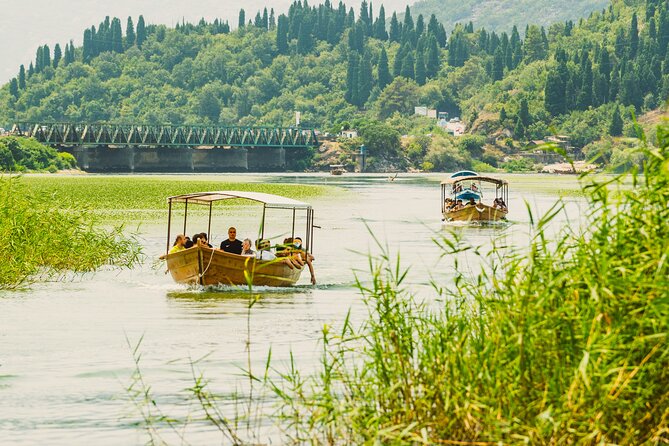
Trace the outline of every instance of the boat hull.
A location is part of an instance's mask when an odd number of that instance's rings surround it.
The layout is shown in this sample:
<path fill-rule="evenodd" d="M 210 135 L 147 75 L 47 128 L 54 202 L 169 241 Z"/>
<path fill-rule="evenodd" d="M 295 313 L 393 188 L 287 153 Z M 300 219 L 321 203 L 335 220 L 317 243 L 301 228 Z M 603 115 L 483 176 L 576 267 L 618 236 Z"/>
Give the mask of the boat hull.
<path fill-rule="evenodd" d="M 168 270 L 176 282 L 187 284 L 214 285 L 247 285 L 250 281 L 253 286 L 267 286 L 280 287 L 293 286 L 299 280 L 303 267 L 292 262 L 287 258 L 281 258 L 271 261 L 259 260 L 255 258 L 228 253 L 220 250 L 203 247 L 193 247 L 185 250 L 170 254 L 165 257 Z"/>
<path fill-rule="evenodd" d="M 482 222 L 501 221 L 506 219 L 507 211 L 503 211 L 502 209 L 496 208 L 483 204 L 478 204 L 474 206 L 466 206 L 458 210 L 449 212 L 444 212 L 443 215 L 445 221 L 473 221 Z"/>

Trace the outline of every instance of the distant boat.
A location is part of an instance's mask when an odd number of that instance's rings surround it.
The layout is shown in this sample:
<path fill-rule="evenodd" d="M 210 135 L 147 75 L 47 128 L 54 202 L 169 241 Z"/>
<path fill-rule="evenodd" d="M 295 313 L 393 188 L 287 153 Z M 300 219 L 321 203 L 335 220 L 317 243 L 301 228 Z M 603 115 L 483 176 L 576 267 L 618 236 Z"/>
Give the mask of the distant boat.
<path fill-rule="evenodd" d="M 341 175 L 347 172 L 344 165 L 342 164 L 334 164 L 329 166 L 331 175 Z"/>
<path fill-rule="evenodd" d="M 195 246 L 170 254 L 172 212 L 173 204 L 184 203 L 184 217 L 183 228 L 185 233 L 189 205 L 201 205 L 209 208 L 209 222 L 208 235 L 210 231 L 213 204 L 218 201 L 232 199 L 243 199 L 263 203 L 262 218 L 260 225 L 260 239 L 264 238 L 265 218 L 267 211 L 280 209 L 291 211 L 292 230 L 294 238 L 296 214 L 303 214 L 306 220 L 306 227 L 304 235 L 304 250 L 309 253 L 313 236 L 313 222 L 314 214 L 311 205 L 281 196 L 263 193 L 238 191 L 211 191 L 168 197 L 169 210 L 167 236 L 167 253 L 160 258 L 166 260 L 168 270 L 176 282 L 187 284 L 214 285 L 246 285 L 250 282 L 254 286 L 271 286 L 282 287 L 294 285 L 299 279 L 305 265 L 291 257 L 279 257 L 274 260 L 261 260 L 257 258 L 230 253 L 214 248 Z"/>
<path fill-rule="evenodd" d="M 506 180 L 485 176 L 481 176 L 472 171 L 460 171 L 451 175 L 451 177 L 441 183 L 441 209 L 444 221 L 450 222 L 455 221 L 465 221 L 490 222 L 506 220 L 508 209 L 506 204 L 508 200 L 508 184 Z M 494 185 L 494 197 L 484 197 L 484 185 Z"/>

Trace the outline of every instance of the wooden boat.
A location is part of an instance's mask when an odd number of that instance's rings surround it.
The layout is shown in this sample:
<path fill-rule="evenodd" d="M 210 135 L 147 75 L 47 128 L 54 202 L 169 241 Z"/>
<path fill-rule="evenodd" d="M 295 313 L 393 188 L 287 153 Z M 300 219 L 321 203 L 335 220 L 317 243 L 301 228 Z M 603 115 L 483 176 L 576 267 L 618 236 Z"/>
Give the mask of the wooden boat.
<path fill-rule="evenodd" d="M 263 203 L 260 239 L 264 238 L 265 217 L 268 210 L 279 209 L 292 210 L 292 226 L 294 235 L 296 215 L 298 211 L 306 216 L 306 225 L 304 249 L 310 253 L 313 236 L 313 209 L 309 204 L 272 194 L 237 191 L 215 191 L 194 193 L 170 197 L 168 199 L 169 209 L 167 239 L 167 253 L 160 258 L 166 260 L 168 270 L 176 282 L 187 284 L 212 285 L 244 285 L 285 287 L 294 285 L 298 281 L 305 266 L 300 262 L 292 261 L 287 257 L 280 257 L 274 260 L 260 260 L 254 257 L 244 256 L 230 253 L 214 248 L 195 246 L 170 254 L 171 228 L 173 204 L 184 203 L 184 219 L 183 230 L 185 234 L 189 204 L 209 206 L 209 234 L 211 226 L 213 203 L 228 199 L 243 199 Z"/>
<path fill-rule="evenodd" d="M 454 221 L 473 222 L 489 222 L 504 221 L 508 212 L 506 204 L 508 200 L 508 184 L 506 180 L 485 176 L 481 176 L 472 171 L 461 171 L 455 173 L 448 179 L 441 183 L 441 209 L 444 221 L 450 222 Z M 484 191 L 486 185 L 494 185 L 494 199 L 490 196 L 489 203 L 484 203 Z M 461 200 L 464 206 L 455 208 L 450 208 L 448 203 L 453 201 Z M 464 205 L 464 204 L 473 200 L 474 204 Z"/>
<path fill-rule="evenodd" d="M 335 164 L 329 166 L 331 175 L 341 175 L 347 172 L 343 164 Z"/>

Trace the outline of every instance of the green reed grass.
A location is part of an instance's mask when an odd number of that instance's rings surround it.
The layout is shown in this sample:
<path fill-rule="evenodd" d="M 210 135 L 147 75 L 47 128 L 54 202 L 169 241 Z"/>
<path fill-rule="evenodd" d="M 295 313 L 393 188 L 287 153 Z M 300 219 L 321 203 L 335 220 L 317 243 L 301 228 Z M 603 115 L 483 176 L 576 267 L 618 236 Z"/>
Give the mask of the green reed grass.
<path fill-rule="evenodd" d="M 464 243 L 456 234 L 436 238 L 445 257 L 476 256 L 485 267 L 473 276 L 455 261 L 456 274 L 452 284 L 434 284 L 445 304 L 439 309 L 426 305 L 403 285 L 409 271 L 380 244 L 382 255 L 369 261 L 373 277 L 371 284 L 357 283 L 369 311 L 369 319 L 359 328 L 346 321 L 337 335 L 325 331 L 322 340 L 324 346 L 321 373 L 305 378 L 294 365 L 272 384 L 283 403 L 278 416 L 289 441 L 300 444 L 662 444 L 669 442 L 669 220 L 669 126 L 657 129 L 661 149 L 646 148 L 645 176 L 631 173 L 632 188 L 611 188 L 623 182 L 623 177 L 591 182 L 583 188 L 589 203 L 588 230 L 566 230 L 553 241 L 545 234 L 546 225 L 563 210 L 559 202 L 543 217 L 532 216 L 532 240 L 528 251 L 493 248 L 490 253 Z"/>
<path fill-rule="evenodd" d="M 105 264 L 129 267 L 138 261 L 140 254 L 139 244 L 119 226 L 109 231 L 99 229 L 101 219 L 75 206 L 70 206 L 60 201 L 57 194 L 36 194 L 23 184 L 23 178 L 5 176 L 0 178 L 0 256 L 0 289 L 17 288 L 41 277 L 53 277 L 66 272 L 85 272 L 94 270 Z"/>

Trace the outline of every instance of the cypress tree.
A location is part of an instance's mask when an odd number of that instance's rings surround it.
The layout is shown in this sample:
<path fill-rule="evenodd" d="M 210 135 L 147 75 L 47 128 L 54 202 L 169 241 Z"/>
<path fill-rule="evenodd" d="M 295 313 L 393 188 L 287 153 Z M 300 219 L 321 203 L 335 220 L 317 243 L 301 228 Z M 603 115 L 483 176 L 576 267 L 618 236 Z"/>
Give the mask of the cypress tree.
<path fill-rule="evenodd" d="M 498 47 L 495 52 L 493 62 L 492 73 L 491 73 L 493 81 L 497 81 L 503 78 L 505 64 L 504 62 L 504 58 L 502 54 L 502 49 Z"/>
<path fill-rule="evenodd" d="M 507 119 L 507 113 L 504 107 L 502 107 L 500 111 L 499 118 L 500 123 L 503 124 Z"/>
<path fill-rule="evenodd" d="M 394 12 L 392 16 L 390 24 L 389 39 L 392 42 L 399 42 L 401 38 L 401 32 L 400 34 L 399 24 L 396 13 Z"/>
<path fill-rule="evenodd" d="M 431 14 L 427 27 L 427 33 L 432 35 L 436 38 L 438 37 L 439 29 L 439 23 L 437 19 L 435 14 Z"/>
<path fill-rule="evenodd" d="M 288 42 L 287 38 L 288 24 L 288 19 L 285 15 L 281 14 L 278 18 L 277 25 L 276 43 L 278 52 L 280 54 L 288 54 Z"/>
<path fill-rule="evenodd" d="M 520 102 L 519 112 L 518 113 L 518 117 L 525 128 L 526 127 L 530 124 L 530 117 L 527 99 L 526 98 L 522 98 Z"/>
<path fill-rule="evenodd" d="M 620 83 L 619 70 L 615 68 L 611 73 L 611 77 L 609 85 L 609 92 L 608 97 L 609 101 L 613 101 L 617 99 L 620 87 Z"/>
<path fill-rule="evenodd" d="M 129 16 L 127 19 L 126 28 L 126 32 L 125 47 L 128 48 L 132 47 L 135 43 L 136 37 L 133 20 L 132 21 L 132 17 Z"/>
<path fill-rule="evenodd" d="M 263 29 L 268 30 L 269 28 L 269 18 L 267 9 L 266 6 L 263 10 L 262 21 L 261 25 Z"/>
<path fill-rule="evenodd" d="M 591 62 L 587 56 L 587 52 L 586 51 L 584 61 L 581 67 L 581 86 L 577 100 L 577 107 L 583 111 L 592 105 L 593 77 Z"/>
<path fill-rule="evenodd" d="M 523 139 L 525 135 L 525 128 L 523 125 L 522 120 L 518 116 L 514 129 L 514 136 L 518 139 Z"/>
<path fill-rule="evenodd" d="M 20 67 L 18 81 L 18 88 L 22 90 L 26 89 L 26 72 L 23 63 Z"/>
<path fill-rule="evenodd" d="M 615 53 L 619 60 L 623 58 L 626 52 L 625 50 L 627 43 L 625 38 L 625 34 L 623 29 L 619 28 L 616 34 L 616 38 L 614 46 L 615 50 Z"/>
<path fill-rule="evenodd" d="M 28 78 L 32 77 L 35 72 L 34 67 L 32 61 L 29 66 L 27 75 Z"/>
<path fill-rule="evenodd" d="M 416 25 L 415 29 L 417 37 L 421 37 L 425 30 L 424 19 L 422 14 L 419 14 L 418 19 L 417 17 Z"/>
<path fill-rule="evenodd" d="M 121 24 L 119 19 L 115 17 L 112 22 L 111 26 L 112 46 L 112 52 L 123 53 L 123 42 L 122 29 Z"/>
<path fill-rule="evenodd" d="M 359 57 L 356 51 L 350 51 L 349 56 L 347 71 L 347 88 L 345 94 L 345 99 L 350 103 L 354 105 L 358 103 L 358 97 L 357 99 L 358 89 L 359 61 Z"/>
<path fill-rule="evenodd" d="M 297 52 L 304 55 L 308 54 L 312 50 L 313 44 L 311 33 L 311 25 L 308 20 L 304 20 L 300 25 L 298 36 L 297 47 Z"/>
<path fill-rule="evenodd" d="M 436 37 L 433 35 L 429 35 L 427 46 L 426 67 L 427 78 L 435 78 L 439 72 L 440 66 L 440 54 Z"/>
<path fill-rule="evenodd" d="M 544 102 L 544 107 L 551 115 L 556 116 L 565 113 L 566 109 L 565 96 L 565 90 L 566 86 L 564 80 L 557 71 L 550 71 L 548 75 L 545 87 Z"/>
<path fill-rule="evenodd" d="M 276 24 L 275 13 L 273 8 L 271 8 L 270 13 L 268 26 L 270 30 L 274 30 L 276 28 Z"/>
<path fill-rule="evenodd" d="M 238 28 L 241 29 L 245 27 L 245 13 L 244 9 L 240 9 L 239 13 L 238 22 Z"/>
<path fill-rule="evenodd" d="M 141 48 L 143 44 L 146 39 L 146 31 L 144 18 L 141 14 L 138 19 L 138 22 L 136 32 L 136 43 L 138 48 Z"/>
<path fill-rule="evenodd" d="M 354 25 L 355 21 L 355 15 L 352 7 L 350 7 L 348 13 L 346 17 L 345 26 L 345 27 L 350 28 Z"/>
<path fill-rule="evenodd" d="M 62 51 L 60 45 L 57 43 L 54 48 L 53 61 L 52 63 L 54 68 L 57 68 L 62 58 Z"/>
<path fill-rule="evenodd" d="M 47 67 L 51 65 L 51 59 L 50 50 L 49 46 L 45 44 L 43 47 L 42 56 L 42 62 L 41 64 L 42 70 Z"/>
<path fill-rule="evenodd" d="M 9 91 L 12 96 L 16 99 L 18 99 L 19 95 L 19 89 L 18 82 L 16 78 L 12 78 L 9 84 Z"/>
<path fill-rule="evenodd" d="M 618 104 L 613 113 L 611 121 L 608 129 L 609 135 L 614 136 L 621 136 L 623 132 L 623 123 Z"/>
<path fill-rule="evenodd" d="M 630 27 L 630 55 L 629 53 L 630 58 L 636 58 L 637 52 L 639 42 L 638 29 L 637 17 L 636 12 L 633 13 Z"/>
<path fill-rule="evenodd" d="M 509 41 L 510 45 L 514 49 L 522 44 L 521 43 L 519 33 L 516 25 L 514 25 L 511 34 Z"/>
<path fill-rule="evenodd" d="M 392 80 L 389 70 L 387 54 L 384 46 L 383 48 L 382 46 L 381 51 L 379 58 L 377 70 L 378 78 L 378 85 L 380 90 L 383 90 Z"/>
<path fill-rule="evenodd" d="M 414 28 L 414 24 L 413 19 L 411 15 L 410 7 L 407 4 L 405 11 L 404 21 L 403 24 L 402 28 L 403 34 L 405 34 L 410 31 L 415 29 Z"/>
<path fill-rule="evenodd" d="M 84 32 L 83 43 L 83 50 L 82 54 L 83 62 L 89 62 L 92 57 L 92 35 L 90 29 L 86 29 Z"/>
<path fill-rule="evenodd" d="M 259 11 L 258 11 L 254 19 L 254 27 L 258 28 L 262 28 L 263 26 L 262 16 L 261 15 Z"/>
<path fill-rule="evenodd" d="M 657 38 L 659 49 L 659 55 L 662 59 L 668 51 L 666 51 L 669 44 L 669 34 L 667 31 L 669 28 L 669 14 L 666 7 L 662 7 L 660 11 L 658 18 L 657 28 L 658 28 Z"/>
<path fill-rule="evenodd" d="M 394 62 L 393 65 L 393 77 L 397 77 L 401 75 L 402 68 L 402 64 L 406 49 L 406 48 L 407 47 L 403 46 L 398 49 L 398 50 L 395 56 Z"/>
<path fill-rule="evenodd" d="M 374 26 L 374 37 L 380 40 L 384 41 L 388 41 L 388 34 L 386 30 L 385 15 L 385 10 L 382 4 L 379 13 L 379 15 L 376 20 Z"/>
<path fill-rule="evenodd" d="M 363 106 L 369 97 L 373 86 L 372 68 L 369 54 L 364 54 L 360 61 L 358 77 L 358 82 L 357 105 Z"/>
<path fill-rule="evenodd" d="M 39 46 L 36 52 L 35 67 L 35 72 L 39 74 L 42 70 L 43 58 L 43 47 Z"/>
<path fill-rule="evenodd" d="M 411 79 L 415 79 L 415 70 L 414 68 L 415 64 L 413 54 L 414 53 L 410 50 L 406 52 L 402 61 L 402 67 L 400 72 L 400 76 Z"/>
<path fill-rule="evenodd" d="M 368 4 L 366 0 L 363 0 L 361 3 L 359 17 L 359 22 L 362 26 L 361 25 L 362 30 L 366 35 L 368 32 L 371 28 L 369 13 L 368 8 Z"/>
<path fill-rule="evenodd" d="M 415 73 L 415 79 L 418 85 L 424 85 L 426 81 L 426 69 L 423 55 L 418 51 L 416 52 Z"/>
<path fill-rule="evenodd" d="M 447 38 L 446 32 L 444 26 L 440 22 L 439 26 L 437 40 L 439 44 L 442 48 L 446 46 Z"/>

